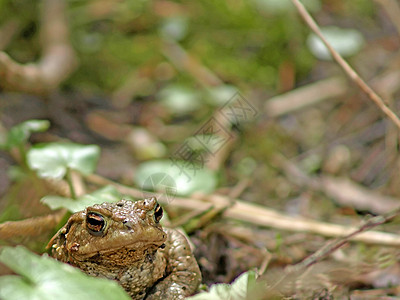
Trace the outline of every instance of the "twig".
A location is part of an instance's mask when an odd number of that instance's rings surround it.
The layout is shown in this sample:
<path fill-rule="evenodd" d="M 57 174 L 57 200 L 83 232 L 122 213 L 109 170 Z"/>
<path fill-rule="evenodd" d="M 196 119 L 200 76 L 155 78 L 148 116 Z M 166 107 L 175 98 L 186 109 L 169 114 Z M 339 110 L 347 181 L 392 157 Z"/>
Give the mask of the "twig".
<path fill-rule="evenodd" d="M 121 109 L 127 107 L 138 93 L 143 90 L 143 87 L 149 87 L 151 84 L 151 80 L 144 74 L 136 70 L 128 75 L 124 82 L 122 84 L 117 90 L 113 92 L 112 97 L 112 102 L 114 106 Z"/>
<path fill-rule="evenodd" d="M 45 232 L 47 232 L 51 229 L 55 227 L 60 222 L 64 215 L 67 210 L 63 209 L 55 212 L 49 215 L 31 218 L 19 221 L 10 221 L 0 224 L 0 240 L 5 240 L 17 236 L 22 236 L 26 237 L 31 236 L 38 236 Z"/>
<path fill-rule="evenodd" d="M 336 77 L 325 79 L 319 81 L 293 90 L 271 98 L 265 103 L 264 110 L 267 115 L 271 117 L 278 117 L 315 104 L 325 100 L 330 99 L 344 95 L 348 88 L 344 79 Z"/>
<path fill-rule="evenodd" d="M 311 16 L 299 0 L 292 0 L 293 4 L 295 5 L 303 19 L 315 34 L 320 38 L 327 48 L 336 62 L 337 62 L 344 71 L 368 96 L 381 110 L 388 118 L 394 122 L 396 126 L 400 129 L 400 120 L 396 114 L 386 105 L 380 96 L 375 93 L 375 92 L 355 71 L 341 56 L 330 44 L 323 35 L 318 26 Z"/>
<path fill-rule="evenodd" d="M 200 84 L 204 87 L 217 86 L 223 84 L 222 80 L 217 76 L 210 70 L 201 64 L 191 56 L 178 44 L 172 41 L 165 41 L 163 47 L 163 54 L 180 70 L 185 70 Z"/>
<path fill-rule="evenodd" d="M 359 234 L 377 226 L 381 225 L 387 222 L 400 214 L 400 207 L 387 213 L 379 216 L 374 217 L 370 219 L 360 227 L 349 234 L 343 237 L 333 241 L 325 245 L 320 249 L 310 256 L 301 262 L 295 265 L 288 268 L 288 272 L 295 272 L 301 269 L 306 268 L 321 260 L 342 246 L 347 243 L 354 237 Z"/>
<path fill-rule="evenodd" d="M 347 235 L 358 229 L 356 227 L 333 224 L 300 218 L 292 217 L 267 208 L 262 206 L 245 202 L 239 199 L 235 199 L 233 205 L 229 207 L 233 200 L 228 197 L 213 194 L 201 199 L 176 197 L 170 202 L 165 201 L 161 204 L 193 210 L 204 211 L 212 207 L 219 208 L 228 207 L 225 211 L 223 215 L 225 217 L 247 222 L 261 226 L 272 227 L 277 229 L 298 232 L 306 232 L 323 235 L 329 237 L 342 237 Z M 400 246 L 400 235 L 376 231 L 368 231 L 352 236 L 351 240 L 372 244 L 376 244 L 392 246 Z M 91 175 L 85 178 L 90 182 L 101 185 L 112 185 L 123 194 L 129 195 L 135 198 L 142 198 L 145 192 L 131 188 L 104 178 L 98 175 Z"/>
<path fill-rule="evenodd" d="M 217 86 L 222 86 L 224 83 L 218 76 L 199 62 L 177 43 L 170 41 L 165 41 L 163 47 L 163 53 L 172 63 L 177 69 L 185 71 L 193 77 L 203 88 L 208 89 Z M 231 129 L 231 121 L 225 117 L 229 115 L 231 107 L 228 104 L 226 107 L 216 111 L 210 121 L 210 122 L 206 128 L 211 129 L 213 135 L 217 136 L 221 141 L 228 139 L 227 143 L 214 155 L 210 153 L 204 158 L 207 168 L 217 171 L 227 158 L 235 141 L 235 135 Z M 225 136 L 228 132 L 230 137 Z M 199 133 L 204 135 L 204 132 Z"/>
<path fill-rule="evenodd" d="M 251 181 L 249 178 L 243 178 L 245 179 L 241 179 L 235 186 L 230 189 L 228 196 L 233 199 L 237 198 L 243 193 L 245 189 L 247 189 Z"/>
<path fill-rule="evenodd" d="M 70 73 L 76 68 L 77 64 L 75 54 L 68 40 L 68 31 L 65 13 L 65 2 L 61 0 L 44 0 L 42 4 L 42 34 L 43 56 L 39 62 L 35 64 L 29 64 L 23 65 L 16 62 L 5 53 L 0 51 L 0 85 L 3 89 L 39 94 L 46 94 L 57 88 L 60 83 L 69 76 Z"/>
<path fill-rule="evenodd" d="M 340 205 L 353 207 L 358 210 L 364 210 L 376 214 L 381 214 L 400 207 L 400 203 L 398 199 L 380 194 L 362 186 L 346 178 L 339 178 L 325 175 L 320 177 L 320 190 L 322 191 Z"/>
<path fill-rule="evenodd" d="M 322 192 L 339 204 L 345 206 L 350 206 L 356 209 L 369 211 L 375 214 L 387 213 L 387 212 L 400 207 L 398 199 L 380 194 L 372 191 L 348 179 L 338 177 L 334 177 L 326 175 L 316 176 L 310 176 L 304 172 L 292 162 L 281 155 L 275 155 L 273 161 L 277 163 L 277 167 L 281 168 L 288 179 L 293 183 L 301 187 L 307 187 L 314 191 Z"/>

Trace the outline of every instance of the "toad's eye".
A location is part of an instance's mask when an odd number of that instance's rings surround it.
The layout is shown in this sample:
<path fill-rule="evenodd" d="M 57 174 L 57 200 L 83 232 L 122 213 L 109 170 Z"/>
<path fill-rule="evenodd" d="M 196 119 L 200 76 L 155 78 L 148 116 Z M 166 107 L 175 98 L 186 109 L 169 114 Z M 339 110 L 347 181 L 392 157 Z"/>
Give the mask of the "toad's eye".
<path fill-rule="evenodd" d="M 86 221 L 86 225 L 89 232 L 93 235 L 98 236 L 102 235 L 104 230 L 106 226 L 106 222 L 103 216 L 98 213 L 92 212 L 88 212 L 87 214 Z"/>
<path fill-rule="evenodd" d="M 158 204 L 157 204 L 154 210 L 154 219 L 157 224 L 161 219 L 163 215 L 163 211 L 162 207 Z"/>

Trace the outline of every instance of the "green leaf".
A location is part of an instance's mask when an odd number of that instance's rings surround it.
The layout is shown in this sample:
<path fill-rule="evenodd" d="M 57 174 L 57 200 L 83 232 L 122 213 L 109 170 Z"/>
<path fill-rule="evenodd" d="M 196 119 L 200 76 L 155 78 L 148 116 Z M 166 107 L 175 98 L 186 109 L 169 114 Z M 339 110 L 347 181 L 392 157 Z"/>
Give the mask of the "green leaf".
<path fill-rule="evenodd" d="M 0 298 L 3 300 L 25 299 L 38 300 L 48 300 L 52 299 L 63 300 L 71 299 L 80 300 L 86 300 L 90 299 L 103 300 L 115 299 L 124 300 L 129 300 L 130 298 L 120 286 L 114 281 L 98 278 L 88 276 L 78 269 L 66 264 L 57 261 L 45 255 L 39 256 L 29 251 L 20 245 L 14 248 L 10 247 L 4 247 L 0 255 L 0 261 L 9 267 L 20 276 L 14 275 L 0 277 Z"/>
<path fill-rule="evenodd" d="M 186 298 L 192 300 L 245 300 L 249 292 L 251 292 L 254 287 L 256 283 L 256 273 L 253 271 L 248 271 L 248 272 L 241 274 L 233 283 L 229 284 L 216 284 L 211 286 L 209 292 L 200 293 L 194 296 Z"/>
<path fill-rule="evenodd" d="M 121 194 L 112 186 L 107 186 L 98 190 L 97 190 L 90 194 L 87 194 L 75 200 L 74 199 L 58 196 L 45 196 L 40 200 L 47 205 L 53 210 L 61 208 L 67 208 L 70 212 L 74 213 L 83 210 L 87 207 L 96 204 L 100 204 L 106 202 L 118 202 L 121 198 Z"/>
<path fill-rule="evenodd" d="M 169 39 L 175 40 L 178 41 L 182 40 L 187 34 L 188 30 L 188 22 L 186 18 L 181 16 L 174 16 L 176 17 L 171 17 L 167 18 L 162 22 L 160 30 L 161 35 Z"/>
<path fill-rule="evenodd" d="M 176 115 L 180 115 L 192 112 L 199 109 L 202 104 L 199 93 L 194 90 L 184 86 L 176 85 L 170 85 L 165 88 L 160 92 L 158 96 L 162 104 L 171 112 Z"/>
<path fill-rule="evenodd" d="M 146 190 L 176 194 L 184 196 L 192 194 L 194 192 L 210 193 L 215 190 L 217 183 L 217 178 L 216 173 L 203 166 L 187 161 L 172 160 L 157 160 L 143 163 L 137 168 L 134 179 L 135 183 L 143 189 Z"/>
<path fill-rule="evenodd" d="M 30 168 L 37 171 L 40 177 L 47 177 L 59 179 L 63 177 L 66 173 L 68 168 L 76 170 L 86 175 L 93 173 L 96 167 L 100 152 L 100 148 L 96 145 L 84 145 L 72 143 L 45 143 L 43 144 L 38 144 L 32 147 L 28 152 L 27 157 L 27 161 Z"/>
<path fill-rule="evenodd" d="M 207 155 L 207 152 L 212 153 L 216 153 L 226 142 L 229 137 L 227 138 L 224 136 L 216 134 L 200 133 L 185 139 L 184 144 L 191 150 L 189 151 L 196 152 L 192 154 L 197 156 L 200 160 L 201 155 Z"/>
<path fill-rule="evenodd" d="M 8 133 L 6 137 L 4 142 L 0 146 L 0 147 L 6 149 L 10 149 L 17 146 L 22 145 L 27 141 L 32 133 L 37 132 L 42 132 L 47 130 L 50 126 L 50 122 L 46 120 L 28 120 L 17 125 L 11 128 Z"/>
<path fill-rule="evenodd" d="M 246 297 L 250 291 L 252 291 L 256 283 L 256 275 L 255 271 L 248 271 L 248 272 L 241 274 L 231 285 L 231 291 L 230 291 L 232 299 L 246 299 Z"/>
<path fill-rule="evenodd" d="M 207 90 L 208 92 L 209 99 L 207 99 L 210 104 L 217 105 L 221 106 L 226 104 L 238 91 L 237 87 L 230 85 L 225 84 L 227 85 L 220 85 L 213 87 L 212 87 Z"/>
<path fill-rule="evenodd" d="M 363 37 L 361 33 L 354 29 L 344 29 L 333 26 L 321 28 L 322 33 L 335 50 L 344 57 L 347 57 L 355 54 L 360 51 L 363 46 L 365 42 Z M 307 44 L 309 48 L 313 55 L 319 59 L 326 60 L 332 60 L 330 53 L 324 44 L 319 37 L 312 33 L 307 40 Z"/>

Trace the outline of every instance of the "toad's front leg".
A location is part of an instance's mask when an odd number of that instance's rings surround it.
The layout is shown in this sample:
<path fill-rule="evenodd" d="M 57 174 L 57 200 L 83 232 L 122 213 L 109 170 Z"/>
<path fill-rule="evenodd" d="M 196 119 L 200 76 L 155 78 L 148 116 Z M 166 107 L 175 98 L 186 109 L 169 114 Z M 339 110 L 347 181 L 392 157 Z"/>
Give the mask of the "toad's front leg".
<path fill-rule="evenodd" d="M 163 299 L 179 300 L 191 295 L 196 291 L 201 281 L 201 274 L 197 262 L 192 253 L 188 242 L 184 236 L 176 230 L 170 229 L 164 229 L 168 236 L 165 249 L 163 249 L 164 254 L 167 261 L 166 276 L 156 283 L 147 295 L 146 300 Z"/>

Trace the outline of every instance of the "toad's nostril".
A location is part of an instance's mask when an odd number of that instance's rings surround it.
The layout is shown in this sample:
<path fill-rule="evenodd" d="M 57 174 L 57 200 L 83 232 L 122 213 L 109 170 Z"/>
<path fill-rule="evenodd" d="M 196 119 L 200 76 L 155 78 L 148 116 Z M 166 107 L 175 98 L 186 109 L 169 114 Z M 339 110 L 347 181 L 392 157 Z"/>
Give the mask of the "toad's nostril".
<path fill-rule="evenodd" d="M 132 229 L 133 228 L 133 224 L 132 221 L 126 220 L 123 221 L 124 226 L 128 227 L 126 228 Z"/>

